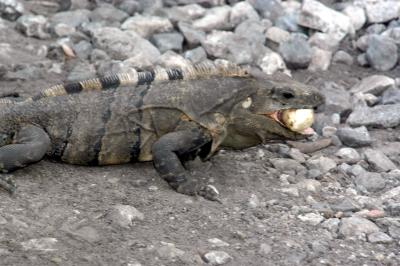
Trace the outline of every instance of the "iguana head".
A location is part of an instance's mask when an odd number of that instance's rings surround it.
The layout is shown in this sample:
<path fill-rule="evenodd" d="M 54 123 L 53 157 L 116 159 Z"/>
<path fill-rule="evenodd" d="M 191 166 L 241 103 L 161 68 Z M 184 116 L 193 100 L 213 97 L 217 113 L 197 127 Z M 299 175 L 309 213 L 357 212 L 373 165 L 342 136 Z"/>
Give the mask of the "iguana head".
<path fill-rule="evenodd" d="M 313 87 L 296 81 L 285 75 L 278 75 L 268 76 L 257 72 L 252 74 L 254 78 L 250 78 L 252 84 L 256 89 L 246 97 L 237 102 L 229 115 L 229 120 L 227 128 L 227 134 L 221 145 L 226 147 L 237 148 L 243 148 L 253 146 L 271 140 L 284 140 L 288 139 L 292 140 L 303 139 L 314 132 L 310 128 L 313 118 L 313 110 L 324 102 L 324 97 Z"/>

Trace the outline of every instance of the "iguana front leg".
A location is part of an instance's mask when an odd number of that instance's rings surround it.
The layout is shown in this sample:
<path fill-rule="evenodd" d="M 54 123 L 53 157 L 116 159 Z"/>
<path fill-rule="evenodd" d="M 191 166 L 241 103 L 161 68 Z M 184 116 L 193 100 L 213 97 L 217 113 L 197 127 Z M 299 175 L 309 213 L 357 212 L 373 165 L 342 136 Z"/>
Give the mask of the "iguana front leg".
<path fill-rule="evenodd" d="M 188 195 L 199 195 L 211 200 L 218 200 L 218 191 L 211 186 L 199 185 L 197 181 L 189 177 L 187 172 L 183 166 L 181 160 L 185 157 L 192 157 L 191 154 L 200 152 L 206 145 L 212 141 L 210 134 L 200 129 L 192 129 L 168 133 L 155 142 L 152 147 L 153 161 L 155 167 L 160 176 L 168 182 L 170 186 L 180 193 Z"/>
<path fill-rule="evenodd" d="M 13 144 L 11 144 L 0 147 L 0 172 L 7 173 L 26 166 L 27 165 L 41 160 L 46 153 L 50 146 L 50 138 L 44 130 L 38 127 L 31 125 L 25 125 L 17 133 L 14 138 Z M 15 190 L 15 184 L 9 179 L 4 177 L 0 177 L 0 187 L 2 187 L 11 193 Z"/>

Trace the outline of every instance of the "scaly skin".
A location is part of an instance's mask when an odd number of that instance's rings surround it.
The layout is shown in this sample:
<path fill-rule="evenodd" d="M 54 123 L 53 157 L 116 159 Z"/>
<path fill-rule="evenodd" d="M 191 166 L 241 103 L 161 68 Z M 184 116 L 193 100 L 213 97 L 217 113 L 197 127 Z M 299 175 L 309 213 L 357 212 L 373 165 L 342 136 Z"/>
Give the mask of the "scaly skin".
<path fill-rule="evenodd" d="M 161 176 L 177 191 L 188 195 L 199 194 L 209 199 L 216 199 L 216 191 L 208 186 L 200 185 L 190 177 L 183 167 L 180 161 L 198 156 L 205 159 L 212 155 L 219 147 L 241 149 L 249 147 L 274 139 L 302 139 L 304 135 L 291 131 L 266 115 L 277 110 L 313 108 L 323 103 L 323 97 L 315 89 L 282 76 L 268 76 L 255 72 L 249 77 L 212 77 L 193 80 L 181 80 L 160 84 L 150 84 L 140 85 L 134 88 L 123 88 L 90 94 L 84 93 L 49 98 L 12 105 L 0 109 L 0 134 L 2 142 L 0 146 L 0 171 L 9 172 L 40 160 L 45 155 L 71 164 L 98 165 L 119 164 L 138 161 L 154 161 L 154 166 Z"/>

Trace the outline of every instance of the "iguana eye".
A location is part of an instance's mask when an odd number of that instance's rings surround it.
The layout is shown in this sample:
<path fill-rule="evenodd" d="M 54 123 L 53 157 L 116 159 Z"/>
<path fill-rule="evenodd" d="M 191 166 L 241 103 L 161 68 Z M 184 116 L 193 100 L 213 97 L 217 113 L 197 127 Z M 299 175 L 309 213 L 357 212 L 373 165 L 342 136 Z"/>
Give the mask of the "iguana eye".
<path fill-rule="evenodd" d="M 291 92 L 286 91 L 282 93 L 282 95 L 285 99 L 289 99 L 294 98 L 294 94 Z"/>
<path fill-rule="evenodd" d="M 252 100 L 249 96 L 247 99 L 242 102 L 242 106 L 244 109 L 248 109 L 251 105 L 252 104 Z"/>

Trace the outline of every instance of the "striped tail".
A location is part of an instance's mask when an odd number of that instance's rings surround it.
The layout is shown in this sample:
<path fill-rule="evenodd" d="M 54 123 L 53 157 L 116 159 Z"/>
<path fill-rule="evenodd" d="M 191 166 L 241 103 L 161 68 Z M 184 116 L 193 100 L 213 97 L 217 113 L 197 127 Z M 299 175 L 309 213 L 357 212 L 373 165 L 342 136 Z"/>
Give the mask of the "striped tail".
<path fill-rule="evenodd" d="M 148 71 L 143 71 L 139 72 L 132 68 L 130 68 L 128 72 L 114 74 L 107 76 L 96 78 L 65 84 L 60 84 L 52 86 L 43 90 L 38 94 L 22 101 L 18 101 L 8 98 L 0 99 L 0 105 L 7 104 L 12 104 L 30 101 L 37 101 L 44 98 L 66 95 L 73 94 L 85 91 L 101 91 L 120 87 L 131 86 L 136 86 L 146 84 L 157 83 L 176 80 L 192 80 L 206 78 L 214 76 L 233 77 L 244 77 L 249 75 L 247 68 L 238 66 L 232 63 L 222 64 L 218 64 L 210 62 L 205 62 L 193 65 L 183 68 L 169 68 L 171 69 L 158 68 Z"/>

